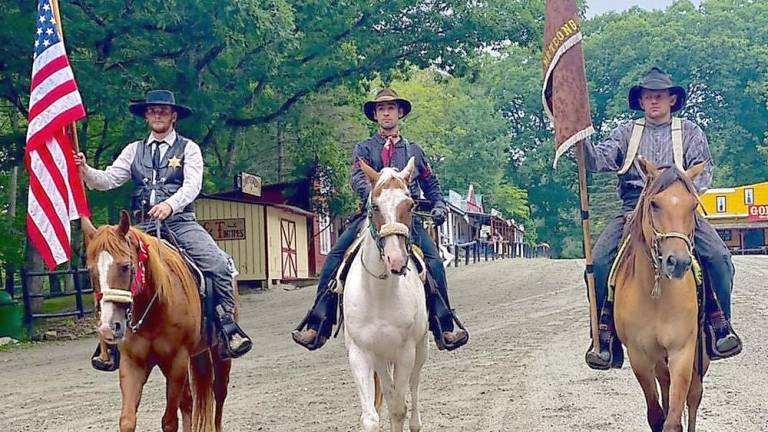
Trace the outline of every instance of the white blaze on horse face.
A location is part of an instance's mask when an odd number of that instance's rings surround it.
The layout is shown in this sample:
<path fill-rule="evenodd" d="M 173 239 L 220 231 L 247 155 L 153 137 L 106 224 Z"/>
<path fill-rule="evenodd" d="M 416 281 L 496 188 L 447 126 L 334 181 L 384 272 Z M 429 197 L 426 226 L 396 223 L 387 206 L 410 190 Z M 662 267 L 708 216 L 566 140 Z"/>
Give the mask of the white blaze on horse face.
<path fill-rule="evenodd" d="M 388 271 L 394 271 L 399 272 L 405 267 L 407 260 L 407 253 L 404 242 L 400 236 L 395 235 L 391 235 L 384 238 L 384 260 Z M 387 224 L 402 222 L 397 220 L 397 208 L 400 203 L 409 198 L 405 191 L 401 189 L 387 188 L 389 189 L 383 189 L 377 200 L 379 210 Z"/>
<path fill-rule="evenodd" d="M 119 307 L 112 302 L 106 301 L 102 298 L 100 305 L 101 312 L 100 317 L 101 324 L 99 328 L 99 332 L 105 341 L 112 341 L 115 336 L 113 329 L 115 323 L 118 323 L 125 330 L 125 323 L 127 319 L 124 308 Z M 98 256 L 97 263 L 99 286 L 102 291 L 109 288 L 109 271 L 114 262 L 114 258 L 106 251 L 102 251 Z"/>

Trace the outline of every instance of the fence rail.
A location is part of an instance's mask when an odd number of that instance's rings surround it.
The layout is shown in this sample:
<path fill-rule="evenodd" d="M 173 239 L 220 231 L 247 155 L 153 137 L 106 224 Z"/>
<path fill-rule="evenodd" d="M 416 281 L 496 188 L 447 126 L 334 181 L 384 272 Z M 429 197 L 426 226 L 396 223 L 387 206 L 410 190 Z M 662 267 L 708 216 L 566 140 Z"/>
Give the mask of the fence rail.
<path fill-rule="evenodd" d="M 40 319 L 72 317 L 83 318 L 85 315 L 93 312 L 93 308 L 86 308 L 83 299 L 83 295 L 92 294 L 93 290 L 88 282 L 84 288 L 81 275 L 89 273 L 86 268 L 77 268 L 69 270 L 62 270 L 47 272 L 32 272 L 21 270 L 21 279 L 25 318 L 25 322 L 27 329 L 27 333 L 31 338 L 34 333 L 34 321 Z M 30 292 L 29 286 L 31 278 L 48 278 L 51 282 L 55 278 L 71 276 L 73 280 L 74 291 L 66 291 L 34 294 Z M 65 297 L 75 297 L 76 310 L 45 313 L 33 313 L 33 302 L 36 298 L 44 300 Z"/>

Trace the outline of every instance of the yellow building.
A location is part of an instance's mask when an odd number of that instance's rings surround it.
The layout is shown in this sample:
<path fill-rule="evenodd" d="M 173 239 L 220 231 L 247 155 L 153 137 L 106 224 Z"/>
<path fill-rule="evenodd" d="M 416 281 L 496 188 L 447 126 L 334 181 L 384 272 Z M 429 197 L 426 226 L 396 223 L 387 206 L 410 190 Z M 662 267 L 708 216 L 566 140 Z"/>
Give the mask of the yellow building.
<path fill-rule="evenodd" d="M 766 241 L 768 237 L 768 181 L 759 183 L 731 188 L 723 188 L 709 189 L 700 197 L 705 211 L 704 216 L 714 227 L 731 250 L 738 253 L 768 253 L 768 247 Z"/>
<path fill-rule="evenodd" d="M 290 282 L 309 279 L 309 228 L 313 214 L 302 209 L 288 205 L 264 202 L 255 197 L 251 197 L 236 191 L 227 193 L 200 196 L 195 202 L 198 221 L 211 235 L 219 246 L 233 257 L 239 272 L 238 281 L 245 281 L 265 283 Z"/>

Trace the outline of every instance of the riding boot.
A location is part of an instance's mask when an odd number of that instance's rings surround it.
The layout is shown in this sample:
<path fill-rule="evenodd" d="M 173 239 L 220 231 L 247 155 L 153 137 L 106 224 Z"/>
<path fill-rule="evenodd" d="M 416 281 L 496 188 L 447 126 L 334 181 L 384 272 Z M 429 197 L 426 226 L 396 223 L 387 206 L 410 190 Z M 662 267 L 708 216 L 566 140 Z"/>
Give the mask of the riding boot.
<path fill-rule="evenodd" d="M 712 289 L 706 287 L 707 317 L 707 323 L 705 332 L 708 354 L 712 361 L 735 356 L 742 351 L 742 344 L 740 338 L 734 331 L 729 321 L 726 317 Z"/>
<path fill-rule="evenodd" d="M 606 300 L 601 311 L 598 329 L 598 336 L 599 348 L 597 352 L 591 343 L 585 356 L 585 360 L 589 367 L 596 370 L 607 370 L 613 368 L 621 368 L 623 364 L 623 350 L 616 334 L 613 319 L 613 303 Z"/>
<path fill-rule="evenodd" d="M 237 358 L 242 356 L 251 350 L 252 346 L 252 341 L 237 323 L 235 319 L 234 314 L 231 310 L 225 310 L 220 304 L 216 308 L 216 313 L 219 325 L 221 349 L 222 358 Z"/>
<path fill-rule="evenodd" d="M 101 341 L 99 341 L 91 359 L 91 364 L 94 369 L 106 372 L 113 372 L 119 368 L 120 360 L 120 352 L 116 345 L 109 345 Z"/>
<path fill-rule="evenodd" d="M 329 286 L 322 294 L 318 296 L 316 302 L 308 312 L 305 317 L 291 334 L 293 341 L 311 351 L 321 348 L 331 336 L 333 326 L 336 322 L 336 311 L 338 307 L 338 295 Z M 335 285 L 335 280 L 330 282 Z"/>
<path fill-rule="evenodd" d="M 429 327 L 433 334 L 437 346 L 439 350 L 443 350 L 452 351 L 464 345 L 468 342 L 469 336 L 468 331 L 464 328 L 463 323 L 455 316 L 455 311 L 451 309 L 447 299 L 447 292 L 443 293 L 439 288 L 433 288 L 439 286 L 429 274 L 425 288 L 429 319 Z M 460 327 L 454 330 L 454 321 Z"/>

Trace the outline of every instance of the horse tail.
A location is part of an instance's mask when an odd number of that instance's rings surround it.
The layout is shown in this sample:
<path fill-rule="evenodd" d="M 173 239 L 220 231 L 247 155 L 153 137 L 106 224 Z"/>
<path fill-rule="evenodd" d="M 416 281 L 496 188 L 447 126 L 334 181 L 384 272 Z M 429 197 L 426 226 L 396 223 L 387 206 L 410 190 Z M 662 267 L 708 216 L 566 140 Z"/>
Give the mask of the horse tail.
<path fill-rule="evenodd" d="M 213 420 L 214 416 L 214 402 L 213 387 L 214 379 L 213 364 L 210 351 L 208 350 L 190 359 L 190 379 L 193 398 L 192 425 L 192 430 L 196 432 L 214 432 Z"/>
<path fill-rule="evenodd" d="M 374 397 L 374 405 L 377 413 L 381 415 L 381 409 L 383 401 L 383 394 L 382 394 L 380 378 L 376 372 L 374 372 L 374 390 L 375 388 Z"/>

